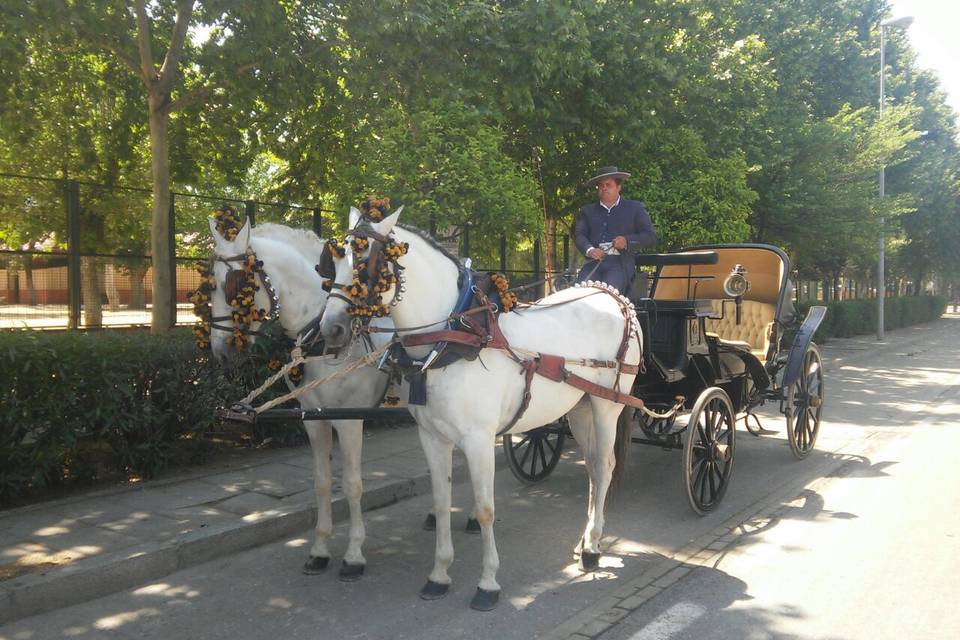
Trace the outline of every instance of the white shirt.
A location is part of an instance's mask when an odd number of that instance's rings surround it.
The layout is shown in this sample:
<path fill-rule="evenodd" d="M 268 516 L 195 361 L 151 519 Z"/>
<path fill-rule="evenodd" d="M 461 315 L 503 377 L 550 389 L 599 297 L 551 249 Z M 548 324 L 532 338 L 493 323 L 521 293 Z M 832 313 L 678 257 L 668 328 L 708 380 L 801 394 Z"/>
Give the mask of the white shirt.
<path fill-rule="evenodd" d="M 606 209 L 608 214 L 609 214 L 612 209 L 618 205 L 620 201 L 620 197 L 618 195 L 618 198 L 616 202 L 612 205 L 608 207 L 608 206 L 601 201 L 600 202 L 601 206 Z"/>
<path fill-rule="evenodd" d="M 607 210 L 608 216 L 611 211 L 613 207 L 614 209 L 620 202 L 620 198 L 619 195 L 617 201 L 612 205 L 608 207 L 601 199 L 600 205 Z M 588 253 L 596 247 L 591 246 L 586 253 Z"/>

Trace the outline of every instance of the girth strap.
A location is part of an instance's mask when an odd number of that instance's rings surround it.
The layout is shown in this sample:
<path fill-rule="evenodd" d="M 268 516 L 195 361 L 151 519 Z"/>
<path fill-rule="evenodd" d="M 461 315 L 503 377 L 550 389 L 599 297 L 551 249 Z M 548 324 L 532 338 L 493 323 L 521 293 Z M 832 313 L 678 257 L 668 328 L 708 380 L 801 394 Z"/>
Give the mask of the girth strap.
<path fill-rule="evenodd" d="M 592 382 L 566 369 L 564 357 L 546 354 L 542 354 L 532 359 L 525 360 L 520 363 L 525 383 L 524 391 L 520 406 L 509 423 L 499 431 L 498 436 L 508 432 L 520 419 L 528 408 L 531 398 L 530 390 L 534 374 L 538 374 L 554 382 L 561 382 L 582 390 L 588 394 L 639 409 L 644 407 L 644 402 L 640 399 L 600 385 Z M 634 373 L 640 368 L 636 365 L 622 365 L 619 372 Z"/>

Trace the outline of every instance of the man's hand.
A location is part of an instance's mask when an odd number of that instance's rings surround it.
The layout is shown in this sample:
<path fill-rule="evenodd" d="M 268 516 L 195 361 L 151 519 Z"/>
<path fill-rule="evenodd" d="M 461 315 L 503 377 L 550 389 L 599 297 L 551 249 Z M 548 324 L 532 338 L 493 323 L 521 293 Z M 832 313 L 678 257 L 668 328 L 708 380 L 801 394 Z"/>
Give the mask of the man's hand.
<path fill-rule="evenodd" d="M 617 236 L 613 241 L 613 247 L 618 250 L 624 250 L 627 245 L 627 239 L 623 236 Z"/>
<path fill-rule="evenodd" d="M 593 248 L 588 251 L 587 256 L 595 260 L 602 261 L 605 257 L 606 254 L 601 249 L 597 248 Z"/>

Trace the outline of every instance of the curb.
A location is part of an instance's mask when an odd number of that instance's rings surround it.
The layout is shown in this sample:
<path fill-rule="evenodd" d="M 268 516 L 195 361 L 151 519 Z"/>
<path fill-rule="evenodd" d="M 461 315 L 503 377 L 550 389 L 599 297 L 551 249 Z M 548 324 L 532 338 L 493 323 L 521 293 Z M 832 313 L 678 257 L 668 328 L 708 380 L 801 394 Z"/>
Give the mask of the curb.
<path fill-rule="evenodd" d="M 99 598 L 158 579 L 185 568 L 262 545 L 313 527 L 317 511 L 316 506 L 312 504 L 273 509 L 256 520 L 214 526 L 194 531 L 164 542 L 146 543 L 114 553 L 98 555 L 40 573 L 25 575 L 0 584 L 0 624 L 64 608 Z M 364 512 L 381 508 L 431 491 L 429 472 L 412 478 L 399 478 L 371 486 L 364 493 L 361 506 Z M 332 515 L 334 524 L 348 519 L 349 511 L 346 497 L 341 495 L 332 499 Z M 467 477 L 465 464 L 459 464 L 455 461 L 453 482 L 458 482 Z"/>

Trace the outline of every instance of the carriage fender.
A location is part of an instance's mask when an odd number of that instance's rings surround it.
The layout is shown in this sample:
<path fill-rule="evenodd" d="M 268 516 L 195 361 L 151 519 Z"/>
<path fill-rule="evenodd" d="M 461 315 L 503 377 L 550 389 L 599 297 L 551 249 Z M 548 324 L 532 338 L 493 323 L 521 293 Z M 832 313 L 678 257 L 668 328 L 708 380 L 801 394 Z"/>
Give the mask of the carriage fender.
<path fill-rule="evenodd" d="M 787 388 L 798 380 L 803 366 L 804 356 L 813 338 L 815 332 L 823 320 L 828 309 L 824 306 L 812 306 L 808 311 L 807 315 L 796 334 L 789 353 L 781 386 Z"/>

